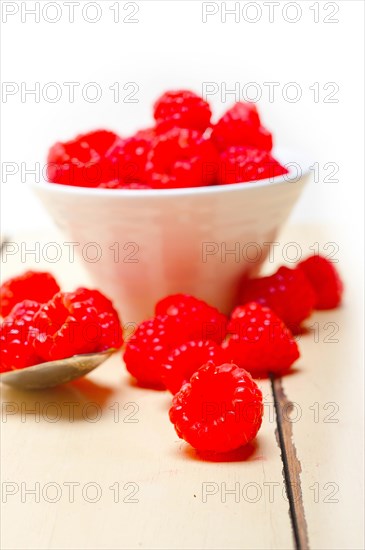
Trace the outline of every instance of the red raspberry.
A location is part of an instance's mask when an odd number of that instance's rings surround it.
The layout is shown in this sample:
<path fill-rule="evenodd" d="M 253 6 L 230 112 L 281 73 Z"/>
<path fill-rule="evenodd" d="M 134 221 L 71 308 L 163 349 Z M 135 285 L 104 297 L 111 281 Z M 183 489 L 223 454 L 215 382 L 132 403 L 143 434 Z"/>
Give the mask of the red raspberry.
<path fill-rule="evenodd" d="M 40 272 L 28 271 L 23 274 L 10 279 L 4 282 L 0 288 L 0 312 L 3 317 L 7 316 L 17 303 L 26 299 L 43 303 L 51 299 L 60 289 L 59 285 L 51 274 L 46 272 Z"/>
<path fill-rule="evenodd" d="M 146 168 L 149 184 L 155 189 L 207 186 L 214 183 L 218 164 L 218 154 L 211 139 L 194 130 L 174 128 L 154 141 L 151 150 L 148 155 L 148 160 Z"/>
<path fill-rule="evenodd" d="M 253 301 L 257 302 L 272 309 L 294 333 L 299 332 L 302 321 L 310 316 L 315 304 L 315 296 L 312 288 L 303 272 L 298 269 L 292 269 L 282 266 L 277 272 L 270 276 L 254 279 L 244 281 L 239 298 L 239 303 L 243 304 Z"/>
<path fill-rule="evenodd" d="M 112 132 L 104 130 L 100 130 L 77 136 L 75 139 L 64 143 L 58 142 L 51 148 L 48 155 L 47 176 L 50 182 L 68 185 L 72 185 L 86 187 L 97 187 L 100 183 L 110 181 L 116 178 L 115 168 L 112 162 L 113 157 L 110 152 L 120 145 L 120 138 Z"/>
<path fill-rule="evenodd" d="M 162 379 L 168 390 L 174 394 L 178 392 L 184 383 L 188 382 L 193 374 L 202 366 L 209 361 L 213 361 L 216 365 L 225 361 L 226 355 L 220 346 L 213 341 L 205 340 L 198 341 L 190 341 L 181 345 L 173 350 L 162 365 Z"/>
<path fill-rule="evenodd" d="M 261 425 L 263 413 L 262 393 L 248 372 L 233 364 L 224 364 L 217 366 L 210 362 L 198 370 L 174 397 L 170 411 L 170 418 L 179 437 L 185 440 L 198 450 L 205 451 L 225 452 L 233 450 L 245 445 L 255 437 Z"/>
<path fill-rule="evenodd" d="M 343 288 L 343 284 L 337 271 L 333 263 L 322 256 L 316 255 L 317 256 L 312 256 L 299 263 L 298 266 L 304 272 L 310 283 L 315 293 L 316 297 L 315 309 L 320 310 L 333 309 L 339 306 L 342 300 Z"/>
<path fill-rule="evenodd" d="M 153 188 L 149 185 L 144 183 L 130 183 L 126 184 L 121 180 L 115 180 L 104 183 L 103 183 L 98 186 L 99 188 L 112 189 L 117 189 L 138 190 L 150 190 Z"/>
<path fill-rule="evenodd" d="M 120 348 L 123 342 L 122 333 L 119 318 L 110 301 L 98 291 L 79 288 L 75 292 L 69 293 L 58 292 L 48 303 L 43 305 L 34 319 L 37 330 L 33 345 L 37 353 L 46 361 L 55 360 L 70 357 L 74 355 L 104 351 L 110 348 Z"/>
<path fill-rule="evenodd" d="M 290 331 L 276 314 L 272 310 L 252 301 L 244 306 L 239 306 L 233 311 L 229 325 L 228 330 L 232 335 L 228 341 L 223 344 L 227 357 L 241 367 L 249 371 L 252 376 L 266 375 L 270 372 L 285 373 L 300 355 L 297 344 Z"/>
<path fill-rule="evenodd" d="M 152 128 L 138 131 L 135 135 L 120 141 L 118 145 L 110 150 L 107 154 L 107 157 L 113 165 L 113 172 L 115 179 L 111 181 L 102 182 L 98 187 L 111 188 L 147 188 L 147 180 L 146 168 L 147 156 L 151 148 L 152 142 L 156 134 Z M 137 184 L 142 184 L 146 187 L 129 187 Z"/>
<path fill-rule="evenodd" d="M 223 150 L 231 146 L 251 146 L 260 149 L 270 151 L 273 145 L 271 133 L 262 126 L 260 120 L 255 103 L 250 103 L 238 102 L 222 116 L 213 128 L 212 136 L 218 147 Z"/>
<path fill-rule="evenodd" d="M 134 334 L 128 341 L 124 355 L 124 360 L 128 371 L 141 385 L 158 389 L 164 389 L 164 385 L 161 379 L 161 375 L 162 369 L 161 365 L 165 360 L 170 350 L 182 343 L 183 338 L 176 326 L 176 320 L 168 316 L 162 316 L 158 315 L 141 323 Z"/>
<path fill-rule="evenodd" d="M 36 355 L 31 342 L 34 335 L 35 328 L 34 319 L 35 315 L 42 305 L 37 302 L 29 300 L 25 300 L 15 305 L 11 312 L 4 320 L 0 328 L 0 372 L 6 372 L 15 369 L 20 369 L 34 365 L 42 362 L 42 359 Z"/>
<path fill-rule="evenodd" d="M 276 177 L 288 173 L 288 170 L 275 160 L 269 152 L 250 147 L 236 146 L 231 146 L 220 155 L 220 169 L 219 182 L 222 184 L 227 184 L 254 181 Z"/>
<path fill-rule="evenodd" d="M 193 129 L 202 132 L 209 126 L 211 115 L 211 110 L 209 104 L 199 96 L 193 92 L 186 90 L 178 90 L 176 91 L 169 91 L 163 94 L 156 102 L 154 106 L 154 117 L 156 121 L 158 133 L 165 132 L 175 127 Z"/>
<path fill-rule="evenodd" d="M 179 331 L 184 334 L 184 342 L 191 340 L 212 340 L 220 344 L 226 335 L 227 318 L 216 308 L 207 304 L 207 303 L 192 296 L 183 294 L 176 294 L 167 297 L 161 300 L 156 304 L 155 309 L 156 315 L 168 315 L 178 320 L 180 326 Z"/>

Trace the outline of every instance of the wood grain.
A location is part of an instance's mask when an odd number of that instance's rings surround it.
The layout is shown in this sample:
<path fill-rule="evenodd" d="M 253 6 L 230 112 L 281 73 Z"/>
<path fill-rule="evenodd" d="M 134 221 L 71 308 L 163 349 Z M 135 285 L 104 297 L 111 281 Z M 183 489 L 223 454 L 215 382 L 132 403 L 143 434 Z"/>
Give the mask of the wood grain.
<path fill-rule="evenodd" d="M 271 386 L 274 399 L 277 422 L 276 437 L 281 451 L 281 455 L 283 463 L 283 471 L 290 510 L 290 514 L 293 530 L 293 534 L 297 550 L 307 550 L 309 546 L 307 527 L 302 497 L 301 482 L 300 475 L 302 471 L 301 464 L 298 458 L 295 445 L 293 441 L 292 425 L 288 418 L 294 408 L 293 403 L 289 401 L 284 391 L 281 378 L 277 378 L 271 373 Z"/>

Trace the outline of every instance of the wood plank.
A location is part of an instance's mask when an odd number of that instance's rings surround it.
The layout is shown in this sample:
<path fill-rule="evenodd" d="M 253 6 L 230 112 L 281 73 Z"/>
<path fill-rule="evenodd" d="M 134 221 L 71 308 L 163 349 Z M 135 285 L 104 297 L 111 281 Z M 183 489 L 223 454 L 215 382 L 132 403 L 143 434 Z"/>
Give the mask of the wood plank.
<path fill-rule="evenodd" d="M 265 399 L 266 412 L 263 426 L 255 444 L 235 454 L 230 462 L 204 461 L 182 441 L 178 439 L 168 419 L 169 397 L 166 393 L 143 390 L 132 385 L 118 354 L 110 359 L 84 380 L 45 392 L 22 392 L 3 386 L 2 394 L 1 448 L 3 489 L 2 516 L 2 546 L 9 549 L 61 548 L 79 549 L 124 548 L 281 549 L 294 548 L 288 504 L 284 488 L 280 452 L 275 436 L 276 423 L 269 380 L 260 382 Z M 51 265 L 29 259 L 26 268 L 51 269 L 67 290 L 90 281 L 81 268 L 61 261 Z M 20 253 L 7 257 L 3 267 L 3 276 L 10 276 L 25 269 Z M 26 242 L 29 249 L 38 241 L 42 247 L 45 238 L 29 236 L 16 238 L 16 243 Z M 47 240 L 62 243 L 63 237 L 47 234 Z M 74 487 L 74 502 L 70 502 L 70 483 L 78 483 Z M 25 490 L 32 488 L 39 492 L 39 501 Z M 93 423 L 96 413 L 100 417 Z M 99 501 L 89 501 L 99 496 Z"/>
<path fill-rule="evenodd" d="M 322 246 L 333 242 L 338 248 L 338 266 L 346 285 L 344 304 L 339 310 L 316 312 L 307 323 L 308 332 L 299 339 L 302 357 L 294 375 L 285 377 L 282 382 L 286 398 L 293 403 L 291 412 L 288 408 L 282 410 L 287 422 L 291 424 L 293 441 L 301 469 L 300 477 L 303 502 L 310 546 L 316 549 L 364 549 L 364 439 L 363 390 L 364 386 L 363 345 L 364 339 L 362 269 L 358 261 L 357 248 L 353 246 L 353 235 L 346 235 L 341 228 L 325 229 L 320 227 L 292 228 L 287 233 L 291 241 L 299 242 L 304 252 L 317 241 Z"/>

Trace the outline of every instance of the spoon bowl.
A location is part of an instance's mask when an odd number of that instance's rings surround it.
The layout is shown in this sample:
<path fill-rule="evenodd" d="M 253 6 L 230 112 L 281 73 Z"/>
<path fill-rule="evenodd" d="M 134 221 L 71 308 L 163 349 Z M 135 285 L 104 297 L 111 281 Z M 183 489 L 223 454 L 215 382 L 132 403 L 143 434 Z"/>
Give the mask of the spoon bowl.
<path fill-rule="evenodd" d="M 43 363 L 22 369 L 14 370 L 0 374 L 0 380 L 2 383 L 15 388 L 29 390 L 36 390 L 54 387 L 69 382 L 86 375 L 100 365 L 113 354 L 116 350 L 112 348 L 103 352 L 95 353 L 91 354 L 77 355 L 64 359 Z"/>

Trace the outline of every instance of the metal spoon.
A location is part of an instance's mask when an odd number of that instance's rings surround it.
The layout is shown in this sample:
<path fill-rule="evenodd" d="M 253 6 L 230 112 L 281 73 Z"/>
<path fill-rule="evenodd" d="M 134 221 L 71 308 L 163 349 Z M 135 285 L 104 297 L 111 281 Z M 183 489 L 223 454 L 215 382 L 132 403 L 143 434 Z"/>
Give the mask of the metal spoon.
<path fill-rule="evenodd" d="M 101 364 L 117 350 L 112 348 L 106 351 L 92 354 L 76 355 L 69 358 L 43 363 L 22 369 L 14 370 L 0 374 L 0 381 L 4 384 L 20 389 L 35 390 L 49 388 L 72 381 L 89 373 Z"/>

